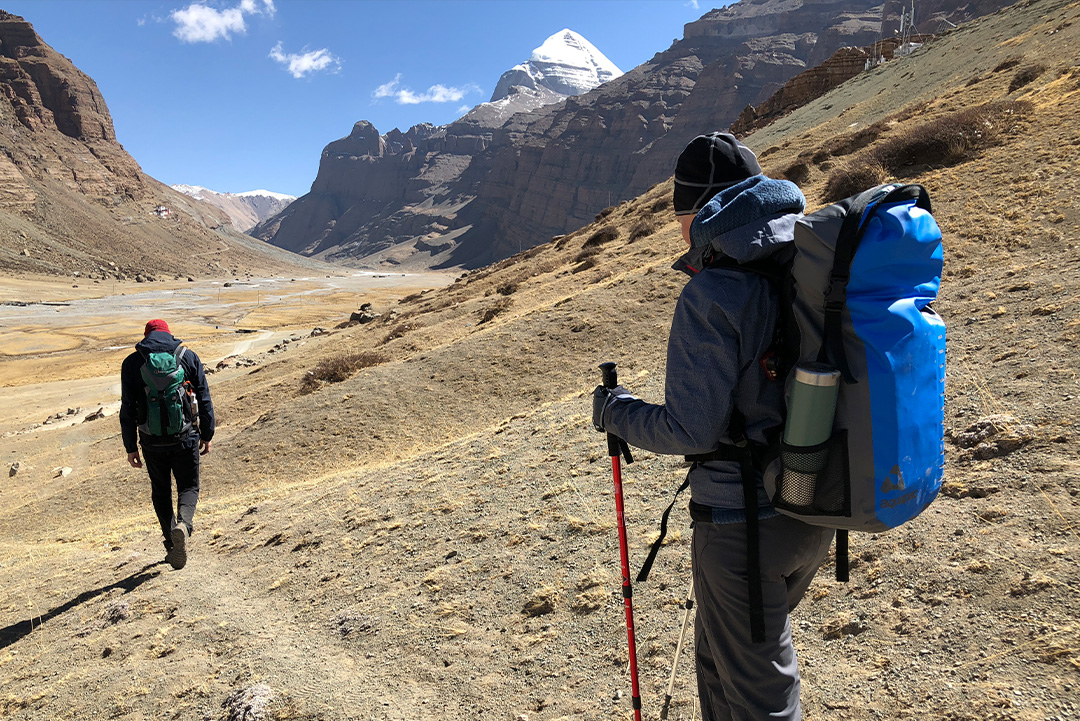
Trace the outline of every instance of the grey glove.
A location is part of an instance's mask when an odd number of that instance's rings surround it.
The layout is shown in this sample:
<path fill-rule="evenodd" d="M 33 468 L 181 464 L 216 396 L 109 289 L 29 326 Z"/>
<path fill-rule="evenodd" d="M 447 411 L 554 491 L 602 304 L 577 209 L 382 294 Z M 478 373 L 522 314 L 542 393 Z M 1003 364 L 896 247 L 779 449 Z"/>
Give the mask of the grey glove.
<path fill-rule="evenodd" d="M 595 430 L 601 432 L 605 431 L 603 420 L 604 413 L 609 403 L 620 401 L 627 401 L 638 400 L 636 396 L 631 395 L 624 387 L 620 386 L 613 388 L 609 388 L 599 385 L 594 389 L 593 396 L 593 423 Z"/>

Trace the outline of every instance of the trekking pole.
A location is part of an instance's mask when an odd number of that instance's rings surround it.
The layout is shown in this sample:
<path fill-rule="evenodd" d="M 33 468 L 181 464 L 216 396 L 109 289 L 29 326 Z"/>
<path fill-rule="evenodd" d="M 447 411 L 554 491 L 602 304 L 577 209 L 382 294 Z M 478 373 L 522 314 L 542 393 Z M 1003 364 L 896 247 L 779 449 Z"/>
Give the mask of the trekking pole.
<path fill-rule="evenodd" d="M 692 578 L 691 583 L 688 591 L 687 598 L 683 606 L 685 610 L 681 630 L 676 649 L 667 691 L 660 715 L 660 719 L 663 721 L 668 718 L 668 713 L 673 694 L 676 677 L 676 673 L 683 647 L 686 635 L 691 612 L 694 604 L 694 599 L 693 592 L 694 586 Z"/>
<path fill-rule="evenodd" d="M 623 501 L 620 456 L 625 454 L 627 463 L 631 463 L 633 459 L 625 442 L 613 434 L 607 433 L 608 452 L 612 463 L 619 539 L 623 594 L 628 638 L 628 646 L 632 691 L 632 705 L 634 712 L 635 721 L 641 721 L 641 702 L 638 682 L 632 601 L 632 595 Z M 602 371 L 604 387 L 609 389 L 617 386 L 616 363 L 608 362 L 599 366 Z"/>

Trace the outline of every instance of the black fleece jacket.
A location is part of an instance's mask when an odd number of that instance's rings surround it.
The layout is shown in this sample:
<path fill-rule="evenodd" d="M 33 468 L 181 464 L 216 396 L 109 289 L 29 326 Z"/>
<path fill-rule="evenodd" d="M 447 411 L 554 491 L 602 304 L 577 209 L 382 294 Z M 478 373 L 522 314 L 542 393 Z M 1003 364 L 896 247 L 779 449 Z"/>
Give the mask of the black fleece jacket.
<path fill-rule="evenodd" d="M 164 331 L 153 331 L 135 346 L 136 350 L 124 360 L 121 370 L 121 407 L 119 413 L 123 442 L 127 453 L 137 452 L 137 431 L 140 421 L 146 417 L 146 401 L 141 369 L 149 353 L 158 352 L 173 352 L 183 342 Z M 196 354 L 188 347 L 180 361 L 185 373 L 185 379 L 191 382 L 198 403 L 199 419 L 199 433 L 201 441 L 211 441 L 215 430 L 215 420 L 213 407 L 203 365 Z"/>

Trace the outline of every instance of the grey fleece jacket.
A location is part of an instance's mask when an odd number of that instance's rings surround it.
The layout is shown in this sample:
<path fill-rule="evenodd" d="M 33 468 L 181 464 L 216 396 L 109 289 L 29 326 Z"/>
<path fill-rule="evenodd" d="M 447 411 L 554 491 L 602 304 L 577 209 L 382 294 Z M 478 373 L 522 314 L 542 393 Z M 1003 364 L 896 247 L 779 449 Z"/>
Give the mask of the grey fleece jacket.
<path fill-rule="evenodd" d="M 765 433 L 782 423 L 783 383 L 767 379 L 759 362 L 772 344 L 778 299 L 770 281 L 759 274 L 728 268 L 702 268 L 702 256 L 710 252 L 725 255 L 741 262 L 760 260 L 779 252 L 790 252 L 794 225 L 800 214 L 786 212 L 773 214 L 733 228 L 730 222 L 719 223 L 711 202 L 698 214 L 691 227 L 692 249 L 673 266 L 692 276 L 680 295 L 673 317 L 668 345 L 664 404 L 658 405 L 639 400 L 611 402 L 604 411 L 604 428 L 639 448 L 662 454 L 684 455 L 708 453 L 722 443 L 730 443 L 728 428 L 733 408 L 739 408 L 746 420 L 746 434 L 752 441 L 765 442 Z M 693 502 L 713 508 L 714 522 L 737 522 L 746 520 L 739 464 L 725 460 L 694 464 L 688 474 Z M 759 505 L 763 516 L 775 514 L 759 479 Z"/>

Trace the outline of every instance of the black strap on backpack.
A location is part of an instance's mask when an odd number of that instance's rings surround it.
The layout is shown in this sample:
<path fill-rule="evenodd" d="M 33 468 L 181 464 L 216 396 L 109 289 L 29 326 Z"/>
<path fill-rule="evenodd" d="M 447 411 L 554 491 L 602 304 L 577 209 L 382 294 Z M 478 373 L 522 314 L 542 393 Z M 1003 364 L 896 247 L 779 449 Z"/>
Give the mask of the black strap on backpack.
<path fill-rule="evenodd" d="M 882 203 L 891 203 L 914 200 L 917 206 L 931 213 L 929 196 L 923 186 L 912 184 L 907 185 L 885 184 L 865 191 L 854 197 L 847 210 L 838 235 L 834 252 L 834 262 L 824 296 L 824 320 L 822 342 L 818 360 L 831 362 L 842 374 L 847 383 L 857 383 L 847 361 L 842 332 L 843 314 L 846 304 L 846 292 L 853 260 L 866 228 L 864 220 L 872 206 Z"/>
<path fill-rule="evenodd" d="M 765 639 L 764 606 L 761 576 L 757 469 L 762 456 L 761 450 L 769 447 L 752 443 L 745 434 L 745 418 L 740 411 L 734 408 L 729 425 L 728 434 L 732 444 L 723 444 L 711 453 L 686 456 L 686 461 L 703 462 L 720 460 L 739 462 L 744 497 L 747 533 L 747 564 L 748 592 L 751 638 L 754 643 L 763 643 Z"/>
<path fill-rule="evenodd" d="M 637 577 L 636 581 L 640 583 L 646 581 L 659 551 L 667 534 L 667 529 L 669 517 L 678 497 L 689 485 L 689 475 L 687 477 L 674 494 L 672 501 L 663 513 L 661 519 L 659 537 L 654 541 Z"/>

